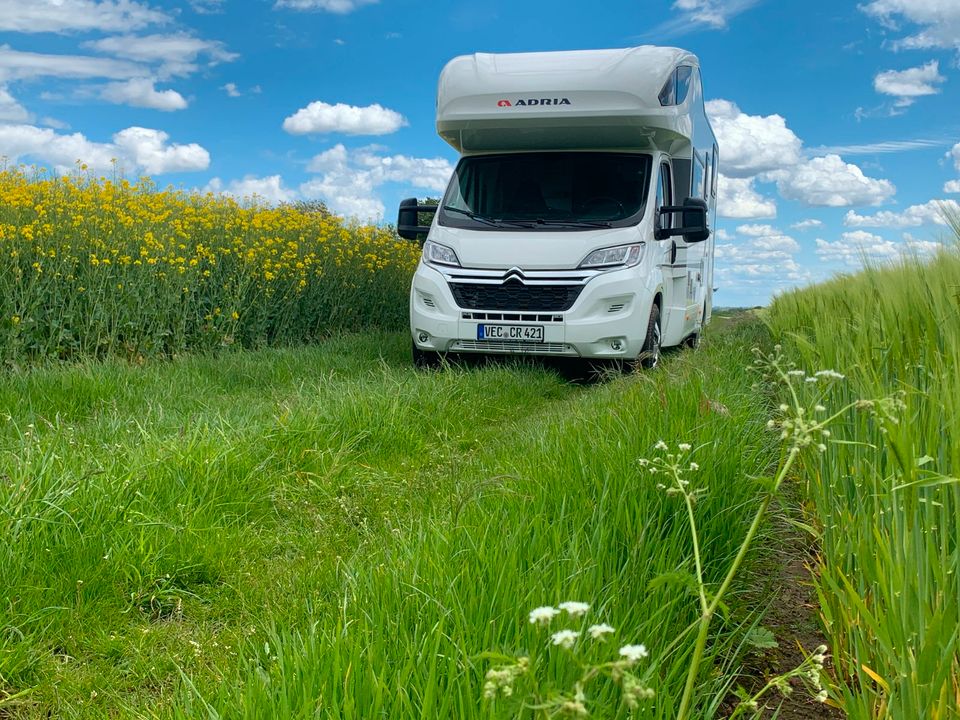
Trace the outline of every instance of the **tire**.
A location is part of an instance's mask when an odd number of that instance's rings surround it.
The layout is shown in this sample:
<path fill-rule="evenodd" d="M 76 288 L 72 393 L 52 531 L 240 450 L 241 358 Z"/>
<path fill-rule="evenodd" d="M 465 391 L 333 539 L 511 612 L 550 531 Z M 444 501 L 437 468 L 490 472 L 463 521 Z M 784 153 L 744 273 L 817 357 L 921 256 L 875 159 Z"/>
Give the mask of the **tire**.
<path fill-rule="evenodd" d="M 421 350 L 411 340 L 412 354 L 412 359 L 414 367 L 421 370 L 431 370 L 438 369 L 441 365 L 441 358 L 439 352 Z"/>
<path fill-rule="evenodd" d="M 701 346 L 703 330 L 705 326 L 704 322 L 706 314 L 706 306 L 704 308 L 701 320 L 700 331 L 689 336 L 684 341 L 684 346 L 692 350 L 698 350 Z"/>
<path fill-rule="evenodd" d="M 658 305 L 654 303 L 651 310 L 646 336 L 643 347 L 637 359 L 637 365 L 648 370 L 656 368 L 659 363 L 661 352 L 661 344 L 662 336 L 661 332 L 660 309 Z"/>

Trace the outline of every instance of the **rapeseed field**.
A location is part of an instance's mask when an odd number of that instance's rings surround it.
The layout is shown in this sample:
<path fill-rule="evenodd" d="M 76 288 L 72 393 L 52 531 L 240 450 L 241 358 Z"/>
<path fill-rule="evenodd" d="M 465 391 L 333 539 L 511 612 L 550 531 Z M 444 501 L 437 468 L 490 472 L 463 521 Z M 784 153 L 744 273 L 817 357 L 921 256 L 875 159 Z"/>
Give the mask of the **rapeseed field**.
<path fill-rule="evenodd" d="M 296 343 L 326 336 L 347 329 L 398 329 L 405 320 L 407 283 L 421 251 L 418 245 L 399 239 L 390 228 L 346 222 L 321 208 L 241 204 L 231 198 L 169 188 L 160 189 L 146 177 L 135 182 L 120 178 L 92 177 L 81 164 L 74 175 L 53 177 L 41 170 L 10 168 L 0 171 L 0 360 L 9 365 L 40 360 L 119 355 L 134 359 L 235 345 L 246 347 Z"/>

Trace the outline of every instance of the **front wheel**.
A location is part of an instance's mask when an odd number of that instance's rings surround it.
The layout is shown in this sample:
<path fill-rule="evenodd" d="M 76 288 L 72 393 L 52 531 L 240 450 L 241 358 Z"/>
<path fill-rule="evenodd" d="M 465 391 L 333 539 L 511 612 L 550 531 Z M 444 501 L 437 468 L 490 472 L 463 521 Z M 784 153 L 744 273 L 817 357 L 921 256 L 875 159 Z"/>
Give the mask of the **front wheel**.
<path fill-rule="evenodd" d="M 423 370 L 430 370 L 439 368 L 442 363 L 439 352 L 422 350 L 415 345 L 412 341 L 412 358 L 414 367 Z"/>
<path fill-rule="evenodd" d="M 660 360 L 661 348 L 661 330 L 660 309 L 658 305 L 653 304 L 648 324 L 644 345 L 637 359 L 639 365 L 645 369 L 652 369 L 656 368 Z"/>

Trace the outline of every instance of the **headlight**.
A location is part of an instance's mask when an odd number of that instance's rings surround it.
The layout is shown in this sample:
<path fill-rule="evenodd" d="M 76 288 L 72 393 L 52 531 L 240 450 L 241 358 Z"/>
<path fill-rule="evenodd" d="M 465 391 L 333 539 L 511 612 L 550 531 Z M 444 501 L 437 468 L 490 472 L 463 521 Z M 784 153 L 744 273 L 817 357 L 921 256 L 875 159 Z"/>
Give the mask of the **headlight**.
<path fill-rule="evenodd" d="M 423 248 L 423 258 L 426 263 L 460 267 L 460 263 L 454 250 L 446 246 L 430 241 L 425 241 Z"/>
<path fill-rule="evenodd" d="M 580 263 L 580 268 L 597 268 L 630 267 L 637 265 L 643 258 L 646 245 L 643 242 L 638 244 L 626 245 L 599 249 L 592 252 Z"/>

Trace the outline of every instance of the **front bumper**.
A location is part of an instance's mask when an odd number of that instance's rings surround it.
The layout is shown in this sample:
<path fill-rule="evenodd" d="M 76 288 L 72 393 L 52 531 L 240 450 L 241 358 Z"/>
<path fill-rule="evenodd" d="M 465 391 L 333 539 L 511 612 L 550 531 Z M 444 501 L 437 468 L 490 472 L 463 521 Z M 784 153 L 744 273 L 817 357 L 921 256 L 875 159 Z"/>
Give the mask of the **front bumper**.
<path fill-rule="evenodd" d="M 602 273 L 593 273 L 570 308 L 560 311 L 465 308 L 458 305 L 448 283 L 449 277 L 434 267 L 421 263 L 412 282 L 410 298 L 410 326 L 414 342 L 418 348 L 428 351 L 550 355 L 601 359 L 636 358 L 644 343 L 653 295 L 636 267 Z M 484 323 L 543 326 L 544 342 L 523 342 L 479 339 L 477 326 Z"/>

